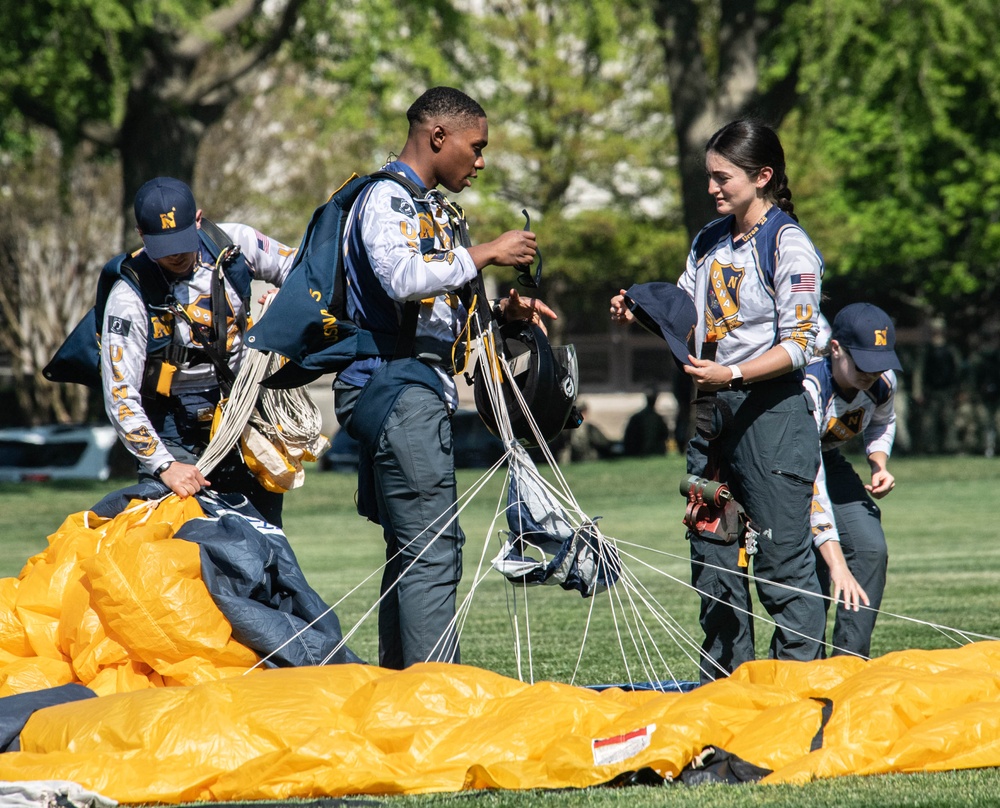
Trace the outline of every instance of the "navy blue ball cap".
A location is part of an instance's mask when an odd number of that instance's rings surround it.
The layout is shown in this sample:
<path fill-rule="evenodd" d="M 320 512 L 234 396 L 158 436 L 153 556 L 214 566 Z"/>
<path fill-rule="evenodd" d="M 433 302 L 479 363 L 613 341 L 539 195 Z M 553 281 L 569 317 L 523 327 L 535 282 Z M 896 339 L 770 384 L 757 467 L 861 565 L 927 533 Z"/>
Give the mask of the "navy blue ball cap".
<path fill-rule="evenodd" d="M 678 366 L 689 365 L 689 355 L 694 353 L 694 336 L 697 314 L 695 306 L 689 295 L 671 282 L 652 282 L 634 285 L 626 292 L 626 303 L 638 322 L 648 330 L 666 341 Z"/>
<path fill-rule="evenodd" d="M 843 308 L 837 315 L 832 325 L 831 338 L 847 349 L 858 369 L 866 373 L 875 373 L 891 370 L 903 370 L 894 349 L 895 345 L 895 333 L 893 324 L 888 314 L 880 308 L 870 303 L 854 303 Z"/>
<path fill-rule="evenodd" d="M 167 177 L 159 177 L 146 182 L 137 192 L 134 203 L 134 211 L 137 224 L 141 232 L 146 251 L 150 258 L 157 259 L 172 255 L 198 251 L 200 244 L 196 221 L 197 207 L 190 187 L 182 181 Z"/>

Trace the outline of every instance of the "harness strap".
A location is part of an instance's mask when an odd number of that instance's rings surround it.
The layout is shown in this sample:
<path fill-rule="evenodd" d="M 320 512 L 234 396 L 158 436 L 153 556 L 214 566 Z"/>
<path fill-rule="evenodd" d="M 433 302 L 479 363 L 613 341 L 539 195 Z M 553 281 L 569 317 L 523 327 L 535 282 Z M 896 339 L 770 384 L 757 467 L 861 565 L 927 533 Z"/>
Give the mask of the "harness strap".
<path fill-rule="evenodd" d="M 403 304 L 400 320 L 400 328 L 397 338 L 393 358 L 396 360 L 413 356 L 420 306 L 419 301 L 409 301 Z M 375 180 L 389 179 L 403 186 L 406 191 L 416 200 L 423 199 L 427 196 L 428 190 L 418 185 L 404 175 L 389 171 L 380 170 L 369 175 Z"/>

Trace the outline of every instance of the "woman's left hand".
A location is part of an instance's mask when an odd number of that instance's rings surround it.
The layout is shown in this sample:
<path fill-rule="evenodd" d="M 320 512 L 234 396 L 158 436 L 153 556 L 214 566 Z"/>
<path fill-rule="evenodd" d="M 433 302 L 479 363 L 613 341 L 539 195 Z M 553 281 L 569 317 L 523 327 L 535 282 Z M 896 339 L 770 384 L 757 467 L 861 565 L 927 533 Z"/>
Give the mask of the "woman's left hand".
<path fill-rule="evenodd" d="M 733 374 L 729 368 L 714 361 L 702 359 L 689 355 L 689 364 L 684 367 L 685 372 L 691 377 L 698 389 L 707 392 L 713 392 L 728 387 L 732 380 Z"/>

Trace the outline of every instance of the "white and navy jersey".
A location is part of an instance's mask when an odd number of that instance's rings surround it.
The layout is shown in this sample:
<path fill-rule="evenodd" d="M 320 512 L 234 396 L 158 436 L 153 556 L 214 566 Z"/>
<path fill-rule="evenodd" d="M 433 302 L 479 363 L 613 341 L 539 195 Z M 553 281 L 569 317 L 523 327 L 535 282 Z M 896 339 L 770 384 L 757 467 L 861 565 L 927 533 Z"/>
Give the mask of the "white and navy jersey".
<path fill-rule="evenodd" d="M 774 345 L 780 345 L 788 352 L 794 369 L 803 367 L 812 355 L 816 337 L 823 263 L 821 255 L 806 234 L 790 216 L 774 205 L 750 232 L 735 240 L 731 234 L 734 217 L 730 215 L 714 221 L 705 227 L 694 240 L 684 272 L 677 283 L 694 301 L 699 316 L 696 328 L 696 347 L 699 357 L 707 336 L 714 336 L 718 346 L 715 360 L 724 365 L 738 364 L 760 356 Z"/>
<path fill-rule="evenodd" d="M 399 304 L 411 301 L 421 302 L 415 337 L 433 339 L 450 346 L 460 335 L 468 317 L 466 308 L 455 292 L 476 278 L 478 271 L 468 250 L 459 244 L 448 210 L 448 200 L 434 189 L 424 197 L 430 209 L 420 210 L 404 187 L 391 180 L 379 180 L 360 195 L 350 210 L 344 247 L 348 286 L 348 316 L 361 327 L 377 333 L 399 334 Z M 360 387 L 384 360 L 376 359 L 358 361 L 337 375 L 338 379 Z M 451 375 L 435 366 L 444 383 L 446 398 L 453 408 L 457 406 L 457 391 Z M 409 166 L 397 161 L 386 165 L 385 170 L 399 172 L 420 186 L 420 179 Z M 421 252 L 421 239 L 432 237 L 435 250 Z"/>
<path fill-rule="evenodd" d="M 145 304 L 134 288 L 120 280 L 112 288 L 106 304 L 101 343 L 101 372 L 106 413 L 120 437 L 145 470 L 150 472 L 174 458 L 160 440 L 142 406 L 141 389 L 147 358 L 147 339 L 150 323 Z M 254 279 L 280 286 L 291 267 L 296 250 L 270 239 L 247 225 L 229 223 L 219 225 L 241 250 Z M 203 250 L 190 277 L 171 283 L 171 293 L 192 319 L 209 327 L 212 323 L 211 293 L 214 263 Z M 169 386 L 172 394 L 212 390 L 218 386 L 216 369 L 209 361 L 192 366 L 179 365 Z M 243 354 L 242 334 L 237 325 L 238 316 L 243 313 L 244 302 L 227 281 L 229 366 L 237 373 Z M 192 334 L 190 325 L 177 315 L 165 318 L 153 317 L 153 327 L 158 335 L 172 333 L 173 344 L 191 348 L 201 347 Z"/>
<path fill-rule="evenodd" d="M 896 379 L 893 371 L 886 371 L 870 389 L 857 392 L 848 400 L 833 380 L 830 357 L 807 365 L 804 386 L 814 405 L 814 413 L 823 453 L 831 451 L 860 434 L 864 439 L 866 455 L 881 452 L 891 454 L 895 433 L 894 397 L 896 388 Z M 814 488 L 811 522 L 814 543 L 818 546 L 828 540 L 839 540 L 830 497 L 827 488 L 824 466 L 821 462 Z"/>

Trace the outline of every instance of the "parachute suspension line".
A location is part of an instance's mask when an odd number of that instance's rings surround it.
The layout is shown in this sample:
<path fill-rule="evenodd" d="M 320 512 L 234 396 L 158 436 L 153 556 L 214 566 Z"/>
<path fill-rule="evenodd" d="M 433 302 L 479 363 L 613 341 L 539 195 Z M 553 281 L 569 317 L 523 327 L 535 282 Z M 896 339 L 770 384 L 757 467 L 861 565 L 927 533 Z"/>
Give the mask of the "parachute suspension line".
<path fill-rule="evenodd" d="M 700 653 L 700 645 L 653 595 L 649 592 L 648 588 L 627 570 L 623 575 L 628 577 L 627 585 L 633 586 L 638 596 L 649 612 L 661 628 L 687 658 L 698 668 Z M 663 660 L 664 667 L 673 683 L 679 684 L 678 679 L 670 672 L 669 665 Z M 685 646 L 694 649 L 694 654 L 688 653 Z"/>
<path fill-rule="evenodd" d="M 588 638 L 594 610 L 597 600 L 596 598 L 591 598 L 586 619 L 578 653 L 577 658 L 572 675 L 571 674 L 570 685 L 575 684 L 586 646 L 587 638 Z"/>
<path fill-rule="evenodd" d="M 385 598 L 441 536 L 443 532 L 457 520 L 474 496 L 489 480 L 502 463 L 498 462 L 488 473 L 483 475 L 475 486 L 461 496 L 456 504 L 454 511 L 409 564 L 400 573 L 396 581 L 392 583 L 368 609 L 332 651 L 324 658 L 320 664 L 326 664 L 347 642 L 357 631 L 360 627 L 379 607 Z M 449 514 L 445 510 L 411 541 L 415 541 L 431 530 L 438 521 Z M 398 557 L 402 553 L 402 549 L 382 565 L 381 570 L 392 560 Z M 448 625 L 454 625 L 454 618 Z"/>
<path fill-rule="evenodd" d="M 627 630 L 631 646 L 635 652 L 646 679 L 652 681 L 657 678 L 653 673 L 648 659 L 644 659 L 645 653 L 645 643 L 640 641 L 642 637 L 637 636 L 638 619 L 634 628 L 622 599 L 622 590 L 626 589 L 625 585 L 621 587 L 615 586 L 610 593 L 610 599 L 614 626 L 618 642 L 626 668 L 626 674 L 630 681 L 634 681 L 629 667 L 628 658 L 619 623 L 619 611 L 621 615 L 621 621 Z M 629 604 L 631 608 L 631 617 L 636 619 L 635 605 L 629 596 Z M 625 595 L 630 595 L 626 590 Z"/>
<path fill-rule="evenodd" d="M 246 671 L 248 673 L 263 664 L 327 615 L 332 612 L 373 578 L 382 573 L 389 560 L 387 560 L 344 594 L 340 598 L 284 642 Z M 376 611 L 384 595 L 376 601 L 344 636 L 338 645 L 333 648 L 320 664 L 325 664 L 337 654 L 357 632 L 365 621 L 369 617 Z M 477 491 L 484 485 L 500 465 L 499 461 L 493 469 L 481 478 Z M 466 504 L 471 501 L 473 492 L 469 492 L 465 497 Z"/>
<path fill-rule="evenodd" d="M 196 466 L 207 477 L 236 444 L 250 420 L 251 415 L 257 402 L 259 384 L 266 374 L 270 358 L 269 354 L 250 349 L 243 361 L 227 402 L 222 408 L 221 417 L 207 448 L 198 460 Z"/>
<path fill-rule="evenodd" d="M 237 376 L 228 399 L 221 408 L 221 415 L 208 446 L 197 462 L 198 469 L 207 476 L 240 440 L 247 425 L 253 421 L 258 428 L 279 438 L 294 457 L 319 457 L 328 441 L 322 434 L 322 416 L 318 407 L 312 400 L 305 387 L 275 390 L 260 387 L 261 380 L 281 367 L 285 360 L 277 354 L 263 352 L 247 347 Z M 275 295 L 266 295 L 257 314 L 258 321 L 270 305 Z M 265 419 L 255 414 L 259 398 Z"/>
<path fill-rule="evenodd" d="M 476 356 L 479 370 L 483 375 L 484 386 L 497 429 L 508 450 L 507 454 L 512 474 L 530 478 L 531 482 L 560 504 L 561 510 L 572 513 L 574 518 L 565 520 L 578 525 L 577 530 L 586 530 L 594 545 L 598 573 L 612 571 L 617 575 L 621 562 L 610 563 L 609 559 L 617 556 L 617 552 L 608 552 L 607 547 L 614 548 L 614 542 L 605 537 L 596 524 L 583 511 L 573 494 L 538 426 L 519 387 L 512 383 L 503 388 L 503 378 L 513 378 L 512 369 L 504 356 L 496 350 L 496 330 L 491 328 L 477 342 Z M 519 453 L 514 447 L 520 444 L 515 440 L 504 390 L 509 390 L 515 405 L 519 408 L 555 478 L 554 485 L 540 475 L 533 464 L 521 462 Z M 515 641 L 515 657 L 518 662 L 518 676 L 523 682 L 521 617 L 516 590 L 512 599 L 508 598 L 508 609 Z M 522 585 L 522 603 L 529 678 L 533 682 L 533 652 L 528 587 Z M 592 601 L 588 609 L 587 618 L 573 675 L 574 682 L 581 664 L 596 604 Z M 529 539 L 519 532 L 520 546 L 533 548 L 542 553 Z M 520 503 L 508 503 L 508 507 L 520 505 Z"/>
<path fill-rule="evenodd" d="M 652 629 L 642 617 L 642 612 L 638 607 L 636 599 L 687 658 L 697 666 L 699 661 L 684 649 L 684 640 L 698 651 L 698 644 L 681 629 L 679 624 L 662 605 L 658 603 L 645 586 L 631 572 L 623 569 L 621 581 L 632 606 L 633 615 L 637 623 L 637 632 L 641 638 L 648 638 L 659 661 L 658 666 L 651 657 L 644 639 L 640 655 L 646 659 L 647 678 L 651 681 L 661 681 L 665 677 L 653 672 L 662 669 L 675 685 L 679 685 L 679 681 L 670 669 L 670 665 L 663 656 Z M 641 650 L 637 647 L 637 654 Z"/>
<path fill-rule="evenodd" d="M 973 632 L 880 609 L 876 610 L 862 604 L 860 608 L 876 612 L 880 615 L 932 628 L 948 638 L 957 646 L 977 640 L 1000 640 L 1000 637 Z M 703 562 L 697 562 L 705 567 L 726 573 L 760 581 L 774 586 L 832 602 L 832 597 L 804 590 L 785 584 L 768 580 L 760 577 Z M 634 556 L 623 554 L 655 572 L 703 596 L 718 600 L 712 596 L 698 590 L 690 584 Z M 620 540 L 619 544 L 630 546 L 671 558 L 682 560 L 691 564 L 690 558 L 654 548 Z M 768 616 L 755 614 L 747 610 L 736 607 L 731 607 L 752 618 L 773 626 L 778 624 Z M 788 632 L 822 643 L 822 639 L 810 637 L 804 634 L 785 627 Z M 847 650 L 833 646 L 837 650 Z"/>
<path fill-rule="evenodd" d="M 583 516 L 582 512 L 575 500 L 569 487 L 565 480 L 546 443 L 540 434 L 536 423 L 530 411 L 526 405 L 520 390 L 516 384 L 509 384 L 508 390 L 522 412 L 532 431 L 540 448 L 555 476 L 559 490 L 550 485 L 539 476 L 534 475 L 541 485 L 546 486 L 552 495 L 559 497 L 579 516 Z M 490 383 L 487 387 L 492 408 L 496 414 L 496 421 L 502 432 L 503 436 L 509 440 L 513 437 L 509 427 L 509 417 L 502 403 L 504 401 L 497 373 L 489 373 L 489 379 Z M 882 613 L 929 626 L 944 634 L 957 644 L 975 637 L 994 639 L 985 635 L 981 635 L 913 618 L 896 615 L 862 605 L 861 608 Z M 616 631 L 620 632 L 623 624 L 631 637 L 633 646 L 640 652 L 631 622 L 627 616 L 622 598 L 622 593 L 616 590 L 611 597 L 613 618 Z M 804 596 L 821 597 L 828 601 L 832 601 L 831 597 L 787 585 L 765 580 L 755 575 L 756 580 L 796 592 Z M 511 373 L 510 367 L 502 355 L 496 355 L 494 350 L 494 364 L 499 363 L 510 379 Z M 633 617 L 637 621 L 642 622 L 639 616 L 638 607 L 631 599 L 630 591 L 635 590 L 626 585 L 626 594 L 630 599 Z M 759 619 L 774 626 L 776 622 L 766 617 L 758 616 L 748 612 L 749 619 Z M 743 575 L 749 579 L 749 575 L 724 568 L 719 568 L 720 572 Z M 800 636 L 822 643 L 824 638 L 808 637 L 793 630 Z M 616 600 L 621 613 L 620 618 L 614 609 L 614 604 Z M 624 647 L 622 638 L 619 634 L 619 643 L 624 655 Z M 685 587 L 693 589 L 688 583 L 675 579 Z M 600 547 L 605 537 L 598 535 L 598 543 Z M 692 646 L 698 648 L 700 657 L 700 648 L 691 640 Z M 614 539 L 607 542 L 615 547 Z M 592 615 L 588 614 L 588 626 Z M 834 645 L 835 650 L 846 650 L 837 648 Z M 835 602 L 833 608 L 838 608 Z M 643 600 L 644 605 L 649 605 Z M 690 562 L 689 557 L 686 561 Z"/>
<path fill-rule="evenodd" d="M 697 589 L 690 584 L 664 571 L 657 568 L 635 556 L 627 556 L 666 578 L 680 584 L 684 587 L 696 592 L 701 596 L 723 604 L 721 599 Z M 768 616 L 758 615 L 751 611 L 734 605 L 730 603 L 729 607 L 753 620 L 758 620 L 774 627 L 778 626 L 777 622 Z M 736 572 L 730 568 L 713 565 L 703 562 L 697 562 L 708 568 L 750 579 L 749 573 Z M 822 643 L 822 639 L 812 637 L 789 627 L 784 627 L 786 631 L 802 638 Z M 684 558 L 665 551 L 658 551 L 652 548 L 625 543 L 669 557 L 678 558 Z M 784 588 L 817 597 L 824 596 L 803 591 L 789 585 L 773 584 Z M 715 661 L 706 657 L 704 661 L 712 663 L 721 673 L 727 673 Z M 774 583 L 762 578 L 755 578 L 766 583 Z"/>
<path fill-rule="evenodd" d="M 168 497 L 172 495 L 171 491 L 157 498 L 136 501 L 136 504 L 129 507 L 119 513 L 119 516 L 145 511 L 140 519 L 136 524 L 141 525 L 147 522 L 157 506 L 161 503 Z M 97 515 L 88 510 L 84 512 L 83 524 L 85 528 L 97 530 L 102 527 L 98 546 L 100 546 L 107 534 L 107 525 L 109 525 L 111 520 L 102 520 L 106 523 L 103 527 L 98 525 L 90 526 L 90 517 Z"/>
<path fill-rule="evenodd" d="M 455 615 L 449 622 L 446 632 L 435 643 L 432 653 L 443 650 L 442 644 L 449 632 L 460 639 L 465 629 L 465 625 L 471 611 L 473 598 L 480 585 L 489 573 L 489 569 L 484 569 L 488 543 L 484 543 L 479 558 L 471 587 L 455 610 Z M 466 505 L 472 501 L 475 497 L 500 469 L 504 464 L 507 456 L 503 456 L 462 495 Z M 487 533 L 492 533 L 496 526 L 498 516 L 495 515 Z"/>

